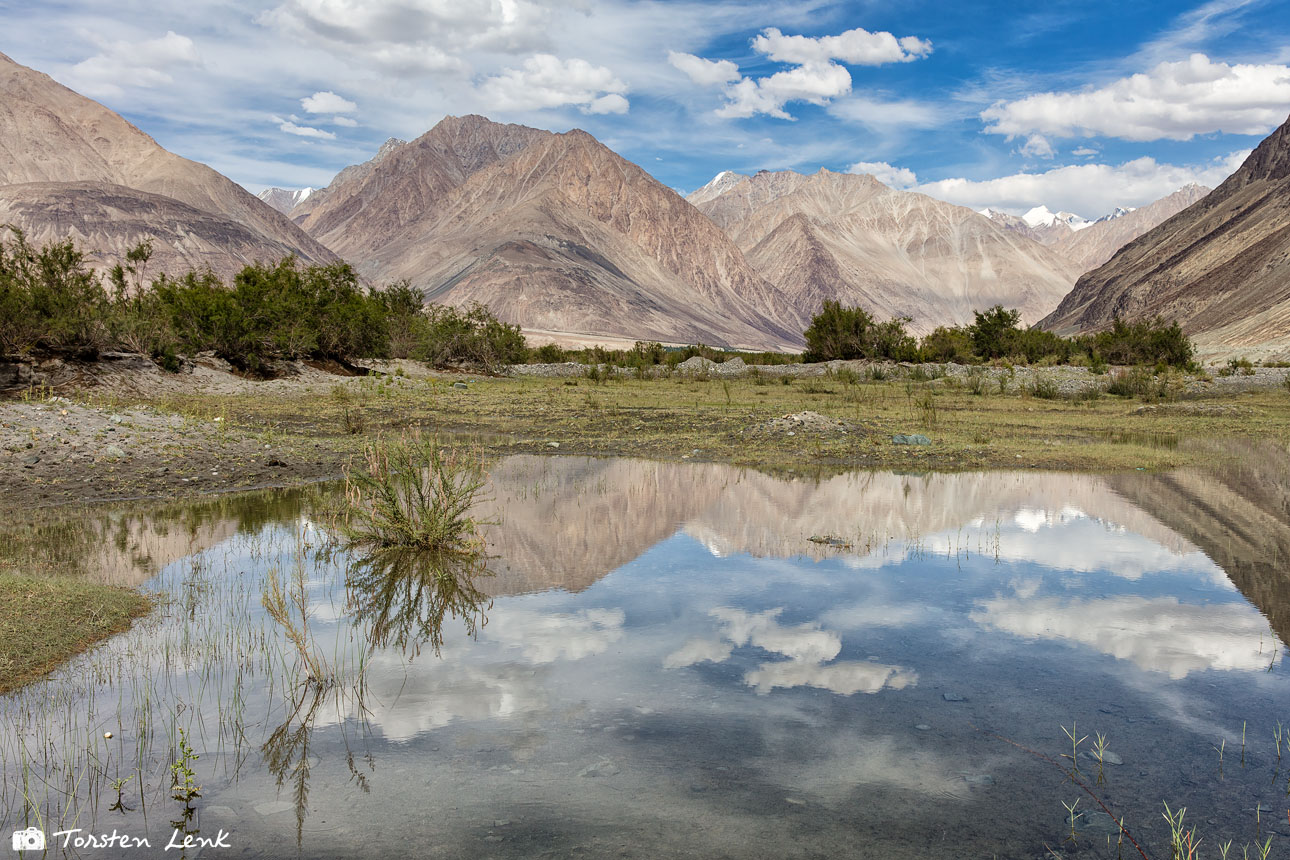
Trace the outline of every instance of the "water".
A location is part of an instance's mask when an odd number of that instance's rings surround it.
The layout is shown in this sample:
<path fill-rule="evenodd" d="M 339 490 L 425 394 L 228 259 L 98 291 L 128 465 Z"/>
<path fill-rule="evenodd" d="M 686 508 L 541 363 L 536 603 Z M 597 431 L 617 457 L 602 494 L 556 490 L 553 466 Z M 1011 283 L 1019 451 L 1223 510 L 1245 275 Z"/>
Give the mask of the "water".
<path fill-rule="evenodd" d="M 27 569 L 71 570 L 158 593 L 163 609 L 41 684 L 0 699 L 0 833 L 28 826 L 81 832 L 52 839 L 49 856 L 360 857 L 973 857 L 1118 856 L 1118 829 L 1092 796 L 1100 798 L 1152 858 L 1170 856 L 1162 803 L 1182 808 L 1213 857 L 1219 843 L 1273 839 L 1271 857 L 1286 851 L 1290 737 L 1281 770 L 1272 733 L 1290 714 L 1285 672 L 1287 511 L 1283 451 L 1257 451 L 1244 466 L 1171 475 L 1088 476 L 1024 473 L 937 475 L 858 474 L 790 482 L 726 466 L 569 458 L 510 457 L 493 466 L 489 574 L 373 564 L 337 552 L 318 523 L 330 496 L 326 488 L 225 498 L 198 505 L 108 510 L 7 527 L 0 554 Z M 308 649 L 337 682 L 326 688 L 303 686 L 296 652 L 260 604 L 268 576 L 305 595 Z M 191 764 L 200 792 L 188 812 L 170 793 L 180 727 L 199 758 Z M 151 848 L 74 847 L 74 839 L 112 833 L 150 840 Z M 201 850 L 162 850 L 187 834 L 216 843 Z M 1072 728 L 1082 785 L 1069 777 Z M 1105 739 L 1102 767 L 1090 756 L 1099 732 Z"/>

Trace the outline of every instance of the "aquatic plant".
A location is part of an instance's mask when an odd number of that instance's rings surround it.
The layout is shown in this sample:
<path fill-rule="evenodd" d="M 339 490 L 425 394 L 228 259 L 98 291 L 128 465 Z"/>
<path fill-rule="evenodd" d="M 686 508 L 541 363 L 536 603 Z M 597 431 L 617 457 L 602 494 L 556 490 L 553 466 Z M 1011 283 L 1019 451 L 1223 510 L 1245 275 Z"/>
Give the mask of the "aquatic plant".
<path fill-rule="evenodd" d="M 1076 724 L 1073 720 L 1072 726 L 1069 730 L 1062 726 L 1063 731 L 1072 743 L 1072 753 L 1068 756 L 1062 753 L 1062 757 L 1070 758 L 1075 771 L 1079 771 L 1077 758 L 1078 752 L 1078 746 L 1088 738 L 1085 736 L 1076 739 Z"/>
<path fill-rule="evenodd" d="M 298 545 L 294 576 L 289 584 L 289 593 L 283 584 L 283 578 L 278 568 L 271 568 L 267 571 L 261 602 L 266 612 L 283 629 L 288 640 L 294 647 L 305 670 L 308 682 L 320 686 L 330 685 L 332 676 L 318 652 L 309 630 L 308 600 L 306 590 L 306 573 L 304 565 L 304 546 Z"/>
<path fill-rule="evenodd" d="M 188 744 L 185 729 L 179 727 L 178 758 L 170 767 L 172 775 L 172 798 L 181 801 L 190 806 L 194 798 L 200 797 L 200 789 L 195 780 L 195 773 L 191 766 L 193 762 L 200 758 Z"/>
<path fill-rule="evenodd" d="M 375 550 L 398 548 L 460 552 L 478 551 L 483 545 L 477 529 L 482 523 L 469 515 L 487 481 L 479 457 L 441 449 L 436 439 L 415 434 L 394 438 L 382 438 L 366 444 L 360 466 L 346 470 L 345 505 L 335 523 L 347 546 Z"/>

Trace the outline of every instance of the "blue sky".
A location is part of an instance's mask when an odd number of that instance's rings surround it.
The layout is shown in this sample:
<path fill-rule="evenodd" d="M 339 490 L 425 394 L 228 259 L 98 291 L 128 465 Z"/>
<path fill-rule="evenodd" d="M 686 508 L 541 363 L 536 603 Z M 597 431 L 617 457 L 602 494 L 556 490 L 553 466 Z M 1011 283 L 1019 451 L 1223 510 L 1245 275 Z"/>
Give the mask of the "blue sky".
<path fill-rule="evenodd" d="M 1211 0 L 1207 2 L 919 2 L 624 2 L 620 0 L 198 0 L 163 5 L 139 0 L 0 0 L 0 51 L 114 108 L 173 151 L 209 164 L 249 188 L 323 186 L 342 167 L 369 158 L 387 137 L 416 138 L 446 114 L 473 114 L 560 131 L 581 126 L 670 186 L 690 192 L 722 170 L 795 169 L 870 172 L 889 184 L 979 208 L 989 205 L 1017 213 L 1040 204 L 1094 218 L 1119 205 L 1142 205 L 1190 181 L 1217 184 L 1290 112 L 1290 0 Z"/>

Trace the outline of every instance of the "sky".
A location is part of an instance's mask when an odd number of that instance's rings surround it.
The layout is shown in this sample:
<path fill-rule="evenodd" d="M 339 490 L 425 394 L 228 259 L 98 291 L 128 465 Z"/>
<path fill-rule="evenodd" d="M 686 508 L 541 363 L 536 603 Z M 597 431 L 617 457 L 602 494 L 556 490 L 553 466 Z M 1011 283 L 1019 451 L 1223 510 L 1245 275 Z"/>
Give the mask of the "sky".
<path fill-rule="evenodd" d="M 169 150 L 212 166 L 249 189 L 321 187 L 345 166 L 369 159 L 386 138 L 415 139 L 446 115 L 475 114 L 560 132 L 581 127 L 682 194 L 698 188 L 724 169 L 870 172 L 885 183 L 979 209 L 987 206 L 1019 214 L 1039 204 L 1094 219 L 1118 206 L 1142 206 L 1192 181 L 1214 186 L 1233 171 L 1255 145 L 1290 115 L 1290 0 L 961 2 L 724 2 L 581 0 L 197 0 L 168 4 L 138 0 L 0 0 L 0 51 L 121 113 Z"/>

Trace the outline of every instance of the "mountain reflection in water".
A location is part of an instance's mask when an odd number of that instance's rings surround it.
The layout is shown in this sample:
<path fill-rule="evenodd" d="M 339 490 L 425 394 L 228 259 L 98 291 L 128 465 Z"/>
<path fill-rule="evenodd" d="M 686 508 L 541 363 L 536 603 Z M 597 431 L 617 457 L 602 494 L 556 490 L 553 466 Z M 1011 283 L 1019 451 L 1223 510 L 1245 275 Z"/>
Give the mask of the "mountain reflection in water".
<path fill-rule="evenodd" d="M 1061 836 L 1070 787 L 1051 768 L 991 736 L 996 733 L 1056 756 L 1071 720 L 1084 732 L 1105 732 L 1124 767 L 1108 775 L 1117 810 L 1158 843 L 1159 800 L 1174 798 L 1218 822 L 1243 821 L 1244 809 L 1274 805 L 1265 737 L 1290 702 L 1279 664 L 1286 627 L 1290 460 L 1282 446 L 1213 449 L 1213 470 L 1102 476 L 1038 473 L 930 474 L 856 473 L 790 481 L 724 465 L 517 456 L 492 464 L 484 518 L 486 557 L 350 556 L 329 546 L 319 526 L 332 492 L 325 488 L 148 508 L 120 508 L 7 527 L 0 557 L 76 566 L 87 576 L 179 594 L 186 612 L 141 623 L 50 682 L 56 697 L 30 691 L 0 701 L 0 722 L 11 737 L 69 720 L 116 724 L 125 749 L 144 755 L 143 770 L 163 766 L 171 752 L 164 738 L 135 737 L 137 690 L 183 707 L 150 719 L 201 720 L 201 828 L 225 827 L 254 856 L 391 856 L 413 839 L 446 856 L 489 855 L 681 856 L 1039 856 Z M 239 648 L 280 635 L 257 610 L 265 573 L 304 560 L 300 597 L 311 645 L 335 667 L 335 683 L 312 686 L 289 674 L 290 648 L 262 663 L 238 663 Z M 1249 767 L 1214 771 L 1214 746 L 1238 747 L 1244 724 L 1251 729 Z M 1091 814 L 1079 823 L 1086 849 L 1100 838 Z M 19 797 L 7 768 L 0 799 Z M 144 826 L 127 803 L 122 823 Z"/>

